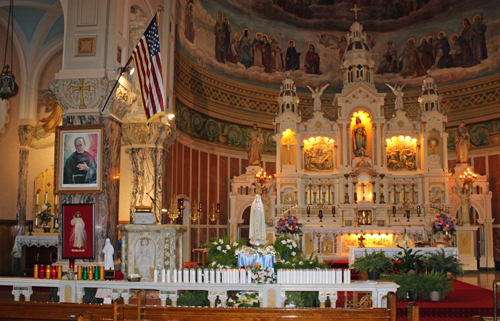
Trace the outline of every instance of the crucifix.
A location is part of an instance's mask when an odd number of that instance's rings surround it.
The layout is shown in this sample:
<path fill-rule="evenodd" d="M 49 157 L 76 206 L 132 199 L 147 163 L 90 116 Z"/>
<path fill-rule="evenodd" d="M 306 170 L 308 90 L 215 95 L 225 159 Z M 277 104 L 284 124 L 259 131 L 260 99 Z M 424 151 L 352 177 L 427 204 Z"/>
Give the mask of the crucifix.
<path fill-rule="evenodd" d="M 349 9 L 355 13 L 355 19 L 357 22 L 357 15 L 360 10 L 361 12 L 361 8 L 357 7 L 356 3 L 353 8 Z"/>
<path fill-rule="evenodd" d="M 79 91 L 80 99 L 80 104 L 79 108 L 81 109 L 85 109 L 87 108 L 85 104 L 83 94 L 84 90 L 90 91 L 90 86 L 83 86 L 84 79 L 79 79 L 80 85 L 79 87 L 72 87 L 72 91 L 74 92 Z"/>
<path fill-rule="evenodd" d="M 290 147 L 295 145 L 296 144 L 292 142 L 290 138 L 286 141 L 284 141 L 282 145 L 287 147 L 287 163 L 284 165 L 292 165 L 290 161 Z"/>

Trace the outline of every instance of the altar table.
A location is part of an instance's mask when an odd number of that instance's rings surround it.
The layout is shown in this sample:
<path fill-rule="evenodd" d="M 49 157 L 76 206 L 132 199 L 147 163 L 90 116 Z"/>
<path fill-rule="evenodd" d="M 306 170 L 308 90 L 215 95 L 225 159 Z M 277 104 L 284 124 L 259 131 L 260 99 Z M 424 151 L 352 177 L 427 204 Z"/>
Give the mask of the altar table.
<path fill-rule="evenodd" d="M 349 248 L 349 265 L 353 264 L 356 260 L 356 259 L 365 255 L 365 250 L 369 254 L 375 251 L 383 251 L 387 257 L 395 257 L 398 253 L 403 251 L 403 249 L 399 248 L 385 247 L 380 248 Z M 452 248 L 424 247 L 426 248 L 412 248 L 413 252 L 420 251 L 419 253 L 425 256 L 431 253 L 434 253 L 443 250 L 446 256 L 452 256 L 450 255 L 456 256 L 460 263 L 460 259 L 458 249 L 454 247 Z"/>
<path fill-rule="evenodd" d="M 15 239 L 14 245 L 11 254 L 17 258 L 21 258 L 22 248 L 25 245 L 29 247 L 34 246 L 39 247 L 43 246 L 48 247 L 53 246 L 57 248 L 59 243 L 58 240 L 58 236 L 38 236 L 18 235 Z"/>

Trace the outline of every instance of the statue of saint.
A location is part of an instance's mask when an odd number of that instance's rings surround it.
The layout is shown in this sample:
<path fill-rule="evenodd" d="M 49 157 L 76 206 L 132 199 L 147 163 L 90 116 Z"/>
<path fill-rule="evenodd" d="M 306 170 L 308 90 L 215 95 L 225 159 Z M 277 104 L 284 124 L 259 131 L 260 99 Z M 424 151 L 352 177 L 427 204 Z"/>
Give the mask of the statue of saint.
<path fill-rule="evenodd" d="M 469 216 L 470 204 L 470 196 L 472 192 L 472 184 L 470 184 L 466 190 L 463 190 L 458 181 L 459 180 L 455 180 L 456 182 L 456 192 L 459 197 L 460 197 L 461 203 L 461 215 L 462 223 L 465 224 L 470 224 Z"/>
<path fill-rule="evenodd" d="M 261 246 L 266 244 L 266 228 L 265 219 L 264 206 L 262 202 L 261 195 L 257 194 L 252 204 L 251 209 L 250 216 L 249 239 L 250 244 L 254 246 Z"/>
<path fill-rule="evenodd" d="M 104 262 L 105 270 L 114 270 L 114 262 L 113 257 L 114 253 L 114 249 L 111 243 L 109 238 L 107 238 L 102 252 L 104 255 Z"/>
<path fill-rule="evenodd" d="M 263 143 L 264 139 L 262 129 L 258 128 L 257 124 L 253 124 L 253 128 L 247 136 L 248 145 L 247 146 L 248 158 L 249 160 L 248 165 L 261 165 L 261 154 L 263 150 Z"/>
<path fill-rule="evenodd" d="M 402 91 L 402 90 L 405 85 L 404 83 L 403 86 L 398 86 L 392 87 L 391 85 L 387 84 L 386 85 L 392 90 L 396 97 L 395 102 L 395 109 L 398 110 L 403 110 L 403 98 L 404 94 Z"/>
<path fill-rule="evenodd" d="M 355 156 L 359 157 L 362 156 L 366 156 L 367 137 L 367 133 L 365 127 L 361 122 L 361 119 L 358 117 L 356 117 L 356 123 L 354 127 L 353 128 L 353 142 L 354 152 Z"/>
<path fill-rule="evenodd" d="M 320 98 L 324 91 L 329 85 L 329 84 L 326 85 L 320 88 L 318 87 L 314 90 L 309 86 L 307 86 L 310 90 L 312 93 L 312 97 L 314 100 L 314 111 L 321 111 L 321 100 Z"/>
<path fill-rule="evenodd" d="M 465 128 L 465 123 L 461 123 L 457 130 L 455 134 L 455 140 L 456 152 L 457 164 L 464 163 L 468 163 L 468 153 L 470 145 L 470 136 L 468 131 L 466 127 Z"/>

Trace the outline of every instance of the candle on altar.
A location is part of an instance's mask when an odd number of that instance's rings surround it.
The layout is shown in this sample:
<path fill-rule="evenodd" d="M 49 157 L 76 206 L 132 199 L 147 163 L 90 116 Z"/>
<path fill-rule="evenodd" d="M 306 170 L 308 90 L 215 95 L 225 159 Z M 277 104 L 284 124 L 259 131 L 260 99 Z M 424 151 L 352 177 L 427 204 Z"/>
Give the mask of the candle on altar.
<path fill-rule="evenodd" d="M 45 267 L 42 263 L 39 267 L 39 278 L 42 279 L 44 278 L 45 271 Z"/>
<path fill-rule="evenodd" d="M 171 282 L 171 271 L 169 268 L 166 272 L 166 282 L 169 283 Z M 176 270 L 174 270 L 174 275 L 176 272 Z"/>
<path fill-rule="evenodd" d="M 283 269 L 278 269 L 277 274 L 277 284 L 282 284 L 282 277 Z"/>
<path fill-rule="evenodd" d="M 190 273 L 189 278 L 190 276 L 189 282 L 191 283 L 195 283 L 196 281 L 196 274 L 195 269 L 190 269 Z"/>
<path fill-rule="evenodd" d="M 342 280 L 342 269 L 337 269 L 336 272 L 336 282 L 337 284 L 341 284 L 343 283 Z"/>
<path fill-rule="evenodd" d="M 310 279 L 309 270 L 307 269 L 303 271 L 304 275 L 304 283 L 306 284 L 310 284 Z"/>
<path fill-rule="evenodd" d="M 153 280 L 155 283 L 158 282 L 158 271 L 156 268 L 154 271 L 154 280 Z"/>
<path fill-rule="evenodd" d="M 209 283 L 209 271 L 206 267 L 203 271 L 203 275 L 204 275 L 203 279 L 204 283 L 207 283 L 205 284 Z"/>
<path fill-rule="evenodd" d="M 56 194 L 54 200 L 54 204 L 56 207 L 59 203 L 59 196 L 57 195 Z"/>
<path fill-rule="evenodd" d="M 46 266 L 45 275 L 46 279 L 50 279 L 51 273 L 50 266 L 48 265 Z"/>
<path fill-rule="evenodd" d="M 203 270 L 199 269 L 197 271 L 197 283 L 202 283 L 203 279 L 202 281 L 202 271 Z"/>
<path fill-rule="evenodd" d="M 77 280 L 82 280 L 83 278 L 83 270 L 82 266 L 78 266 L 77 269 Z"/>
<path fill-rule="evenodd" d="M 246 274 L 244 269 L 240 269 L 240 283 L 247 283 L 245 282 L 246 280 Z"/>
<path fill-rule="evenodd" d="M 57 269 L 55 265 L 52 265 L 51 268 L 51 277 L 52 279 L 56 279 L 57 277 Z"/>
<path fill-rule="evenodd" d="M 34 267 L 33 272 L 34 270 L 34 277 L 35 279 L 39 277 L 39 268 L 38 264 L 35 264 Z"/>
<path fill-rule="evenodd" d="M 183 272 L 183 278 L 181 282 L 182 283 L 189 283 L 189 271 L 188 269 L 184 269 Z"/>
<path fill-rule="evenodd" d="M 177 272 L 177 281 L 178 283 L 182 283 L 182 271 L 180 268 Z"/>
<path fill-rule="evenodd" d="M 210 283 L 215 283 L 215 273 L 214 269 L 210 269 L 210 273 L 209 271 L 210 277 Z"/>
<path fill-rule="evenodd" d="M 221 283 L 221 273 L 220 269 L 217 269 L 215 272 L 216 279 L 216 283 L 219 283 L 217 284 Z"/>
<path fill-rule="evenodd" d="M 232 282 L 236 284 L 240 283 L 238 270 L 237 269 L 233 269 L 233 274 L 234 282 Z"/>
<path fill-rule="evenodd" d="M 247 282 L 248 284 L 252 283 L 252 273 L 250 269 L 247 271 Z"/>
<path fill-rule="evenodd" d="M 227 275 L 227 271 L 228 270 L 224 269 L 222 271 L 222 283 L 227 284 L 228 282 Z"/>
<path fill-rule="evenodd" d="M 311 282 L 312 284 L 316 284 L 317 282 L 316 278 L 316 274 L 315 270 L 311 270 Z"/>
<path fill-rule="evenodd" d="M 326 284 L 330 284 L 330 274 L 329 269 L 325 269 L 327 270 L 323 270 L 324 277 L 323 277 L 325 285 Z"/>
<path fill-rule="evenodd" d="M 44 204 L 47 204 L 48 202 L 48 192 L 45 192 Z"/>
<path fill-rule="evenodd" d="M 292 272 L 292 282 L 293 284 L 297 284 L 298 282 L 298 276 L 297 271 L 298 273 L 297 269 L 293 269 Z"/>
<path fill-rule="evenodd" d="M 36 194 L 36 198 L 35 205 L 38 206 L 39 204 L 39 193 Z"/>
<path fill-rule="evenodd" d="M 162 269 L 161 275 L 162 279 L 162 281 L 160 282 L 165 283 L 166 281 L 166 273 L 165 269 Z"/>
<path fill-rule="evenodd" d="M 290 269 L 286 269 L 285 272 L 286 276 L 285 274 L 285 282 L 286 284 L 290 284 L 290 280 L 291 276 L 290 273 L 291 275 L 291 271 Z"/>
<path fill-rule="evenodd" d="M 331 284 L 335 284 L 336 283 L 335 276 L 335 269 L 331 269 L 330 272 L 330 278 Z"/>

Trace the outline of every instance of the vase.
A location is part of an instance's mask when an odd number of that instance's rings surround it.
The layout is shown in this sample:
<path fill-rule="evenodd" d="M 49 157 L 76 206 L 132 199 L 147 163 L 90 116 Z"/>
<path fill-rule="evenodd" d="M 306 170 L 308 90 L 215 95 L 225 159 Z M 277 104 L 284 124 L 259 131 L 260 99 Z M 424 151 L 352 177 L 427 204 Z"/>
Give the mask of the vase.
<path fill-rule="evenodd" d="M 44 233 L 50 233 L 51 227 L 48 225 L 44 225 L 43 228 Z"/>
<path fill-rule="evenodd" d="M 435 302 L 440 300 L 440 295 L 439 291 L 432 291 L 430 295 L 430 299 Z"/>
<path fill-rule="evenodd" d="M 368 280 L 378 280 L 380 279 L 381 271 L 379 270 L 374 270 L 370 272 L 367 272 L 368 278 Z"/>
<path fill-rule="evenodd" d="M 449 234 L 445 234 L 443 237 L 443 241 L 445 242 L 445 247 L 452 247 L 452 243 L 453 239 L 452 238 Z"/>

